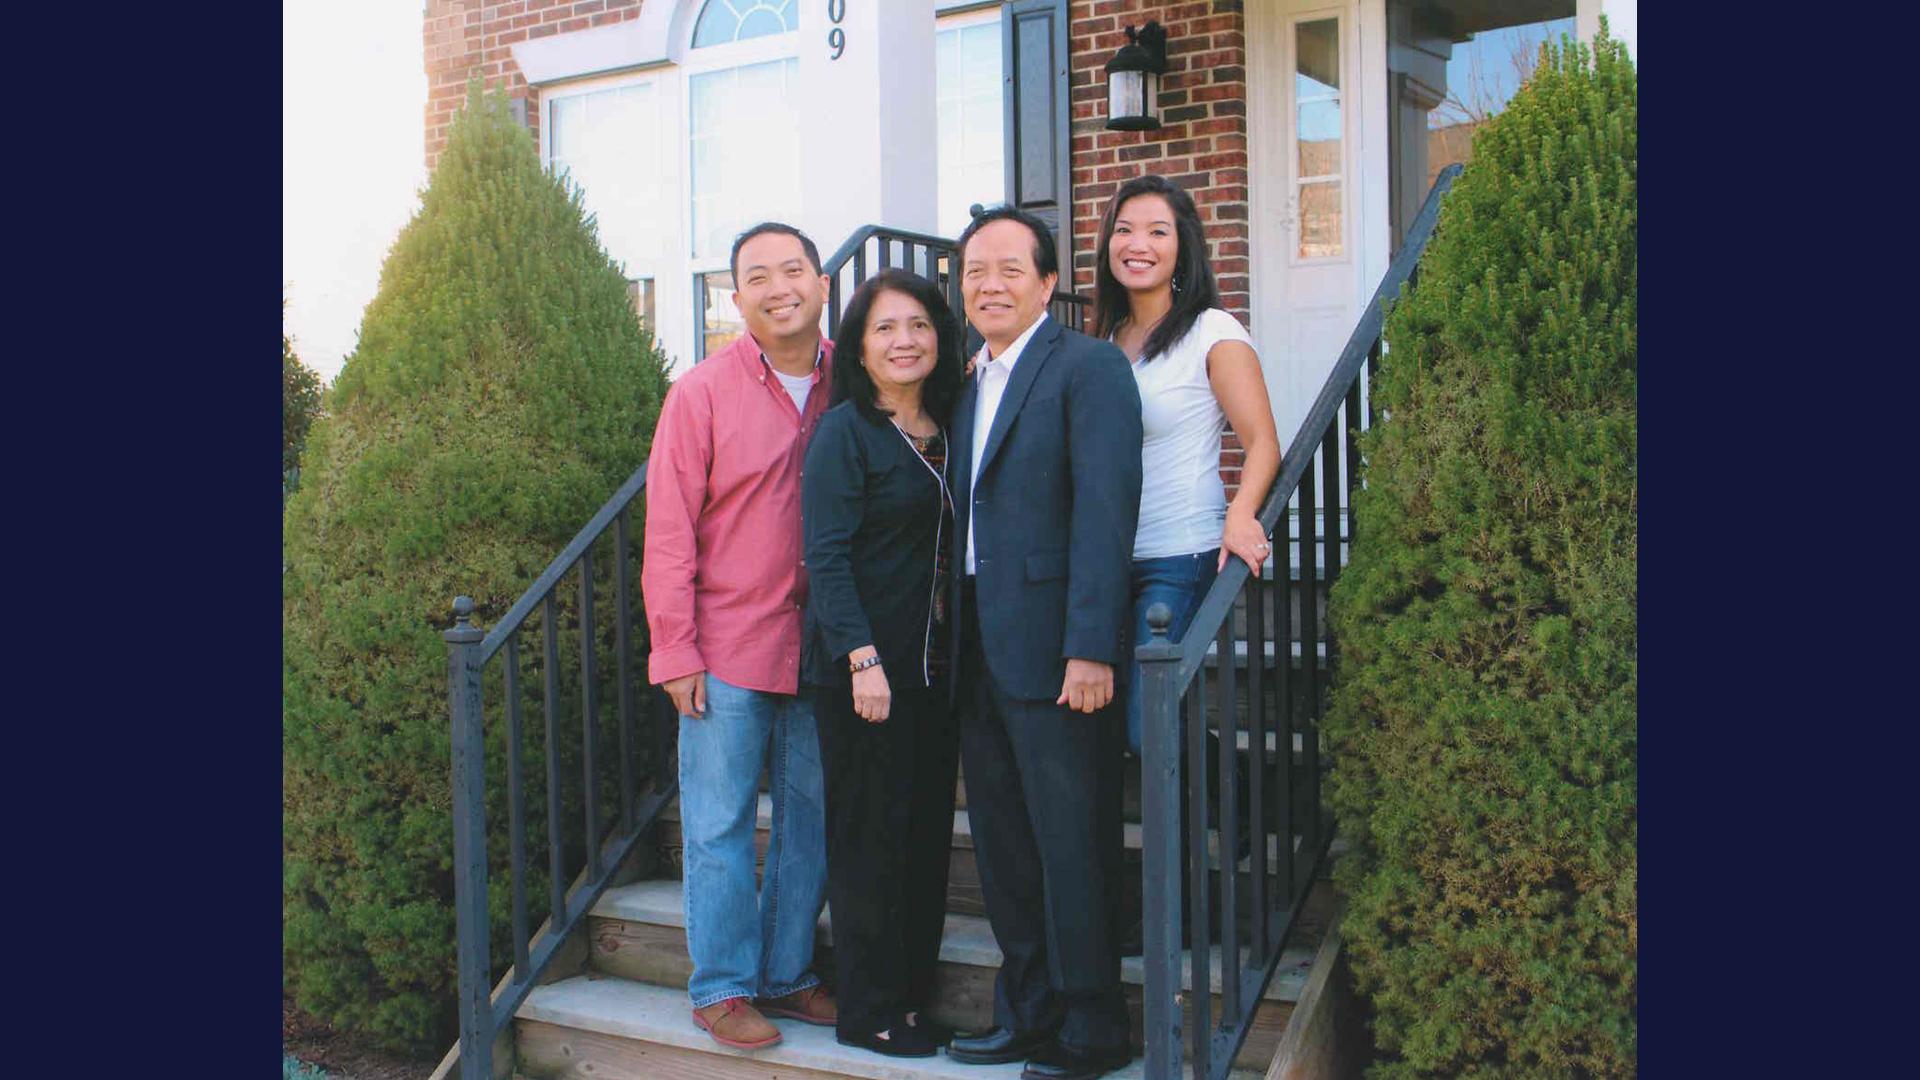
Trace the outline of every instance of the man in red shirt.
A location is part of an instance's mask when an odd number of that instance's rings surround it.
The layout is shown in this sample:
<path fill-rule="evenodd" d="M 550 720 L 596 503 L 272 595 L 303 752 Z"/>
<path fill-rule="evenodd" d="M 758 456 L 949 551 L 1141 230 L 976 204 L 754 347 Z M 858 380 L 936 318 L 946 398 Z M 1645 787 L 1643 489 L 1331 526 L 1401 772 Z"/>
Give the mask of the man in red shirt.
<path fill-rule="evenodd" d="M 651 636 L 649 679 L 667 691 L 679 711 L 679 773 L 686 919 L 694 1022 L 724 1045 L 751 1050 L 780 1041 L 766 1014 L 833 1026 L 838 1012 L 812 969 L 816 925 L 825 900 L 824 780 L 810 699 L 797 693 L 806 579 L 801 557 L 801 469 L 808 440 L 827 406 L 831 347 L 818 330 L 828 283 L 813 242 L 793 227 L 769 221 L 743 232 L 733 246 L 734 299 L 748 332 L 677 379 L 663 403 L 650 457 L 642 586 Z M 773 824 L 761 891 L 756 897 L 754 841 L 758 779 L 770 767 Z"/>

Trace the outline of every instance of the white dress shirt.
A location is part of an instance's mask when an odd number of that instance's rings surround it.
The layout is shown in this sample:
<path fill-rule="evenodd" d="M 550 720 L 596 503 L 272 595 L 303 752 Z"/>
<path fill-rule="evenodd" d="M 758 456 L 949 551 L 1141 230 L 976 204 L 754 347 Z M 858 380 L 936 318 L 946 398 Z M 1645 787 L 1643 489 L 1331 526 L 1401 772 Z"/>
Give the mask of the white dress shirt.
<path fill-rule="evenodd" d="M 982 458 L 991 428 L 1014 367 L 1028 343 L 1049 316 L 1043 311 L 1040 317 L 1012 342 L 1002 356 L 995 358 L 989 357 L 989 347 L 984 342 L 976 358 L 974 376 L 978 390 L 973 422 L 969 500 L 972 504 L 972 488 L 976 487 Z M 968 576 L 976 573 L 973 522 L 975 516 L 970 509 L 964 571 Z"/>

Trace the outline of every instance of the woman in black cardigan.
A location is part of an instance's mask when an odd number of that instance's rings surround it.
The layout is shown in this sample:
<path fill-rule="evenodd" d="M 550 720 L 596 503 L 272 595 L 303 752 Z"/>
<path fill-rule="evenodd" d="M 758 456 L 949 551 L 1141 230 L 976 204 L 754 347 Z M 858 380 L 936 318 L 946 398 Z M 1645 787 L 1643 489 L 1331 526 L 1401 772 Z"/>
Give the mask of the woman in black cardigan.
<path fill-rule="evenodd" d="M 803 475 L 803 521 L 810 592 L 803 660 L 813 691 L 827 796 L 828 888 L 837 976 L 839 1041 L 892 1056 L 931 1056 L 952 1033 L 921 1013 L 931 997 L 944 918 L 957 766 L 957 731 L 946 693 L 946 587 L 953 521 L 945 427 L 962 382 L 962 339 L 958 323 L 935 285 L 907 271 L 888 270 L 863 283 L 845 309 L 832 367 L 834 401 L 810 442 Z"/>

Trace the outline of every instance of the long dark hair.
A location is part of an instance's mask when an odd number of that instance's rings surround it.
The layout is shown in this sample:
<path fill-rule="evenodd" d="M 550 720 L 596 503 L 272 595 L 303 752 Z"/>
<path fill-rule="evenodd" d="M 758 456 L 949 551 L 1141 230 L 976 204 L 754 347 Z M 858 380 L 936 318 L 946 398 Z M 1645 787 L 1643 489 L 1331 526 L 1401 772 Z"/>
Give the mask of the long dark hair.
<path fill-rule="evenodd" d="M 1219 306 L 1219 292 L 1209 261 L 1203 227 L 1192 198 L 1173 181 L 1149 172 L 1120 185 L 1105 210 L 1100 228 L 1095 265 L 1095 290 L 1092 333 L 1096 336 L 1110 339 L 1130 314 L 1129 291 L 1120 284 L 1110 268 L 1110 247 L 1118 213 L 1127 200 L 1149 193 L 1163 197 L 1174 213 L 1177 254 L 1172 280 L 1172 307 L 1149 336 L 1140 355 L 1143 360 L 1158 356 L 1181 339 L 1204 311 Z"/>
<path fill-rule="evenodd" d="M 837 330 L 832 366 L 832 404 L 851 399 L 861 414 L 873 421 L 890 414 L 878 404 L 876 388 L 863 363 L 864 336 L 872 306 L 881 292 L 894 291 L 914 299 L 925 309 L 937 335 L 936 365 L 923 385 L 923 405 L 934 420 L 944 428 L 949 422 L 962 385 L 963 371 L 961 328 L 938 286 L 920 275 L 901 269 L 887 269 L 864 281 L 847 304 Z"/>

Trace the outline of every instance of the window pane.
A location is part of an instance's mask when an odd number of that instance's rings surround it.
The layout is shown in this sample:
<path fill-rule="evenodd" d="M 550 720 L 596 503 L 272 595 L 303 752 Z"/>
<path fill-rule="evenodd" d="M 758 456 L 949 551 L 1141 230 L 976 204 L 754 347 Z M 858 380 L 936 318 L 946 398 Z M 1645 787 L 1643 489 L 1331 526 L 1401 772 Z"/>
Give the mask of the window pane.
<path fill-rule="evenodd" d="M 693 252 L 696 257 L 725 256 L 735 235 L 749 224 L 766 219 L 788 220 L 796 216 L 799 184 L 798 120 L 792 90 L 797 74 L 797 60 L 787 59 L 693 76 L 689 81 L 692 118 L 692 166 Z"/>
<path fill-rule="evenodd" d="M 1297 107 L 1298 166 L 1297 177 L 1336 176 L 1341 174 L 1341 108 L 1338 100 L 1303 103 Z"/>
<path fill-rule="evenodd" d="M 696 294 L 703 296 L 703 324 L 699 329 L 701 336 L 701 359 L 710 356 L 724 348 L 744 332 L 744 322 L 730 298 L 734 288 L 730 272 L 718 271 L 695 276 Z"/>
<path fill-rule="evenodd" d="M 649 264 L 666 254 L 664 225 L 652 211 L 661 194 L 659 163 L 644 151 L 658 145 L 658 120 L 649 83 L 554 99 L 549 112 L 551 154 L 549 164 L 555 172 L 565 172 L 582 193 L 584 208 L 596 220 L 600 241 L 612 258 L 623 263 Z"/>
<path fill-rule="evenodd" d="M 794 0 L 710 0 L 703 9 L 697 22 L 692 44 L 697 48 L 789 32 L 797 30 L 797 10 Z"/>
<path fill-rule="evenodd" d="M 739 18 L 729 0 L 709 0 L 698 19 L 692 45 L 697 48 L 732 41 L 738 28 Z"/>
<path fill-rule="evenodd" d="M 1300 99 L 1336 93 L 1340 86 L 1338 35 L 1338 18 L 1302 22 L 1296 25 L 1296 98 Z"/>
<path fill-rule="evenodd" d="M 552 106 L 550 141 L 553 157 L 557 159 L 568 159 L 577 157 L 584 148 L 582 133 L 585 105 L 584 97 L 569 97 L 556 100 Z"/>
<path fill-rule="evenodd" d="M 938 158 L 937 230 L 945 236 L 956 236 L 969 221 L 967 210 L 974 202 L 991 205 L 1004 200 L 1004 129 L 1000 24 L 995 21 L 938 30 L 937 41 Z"/>
<path fill-rule="evenodd" d="M 656 329 L 655 297 L 654 280 L 650 278 L 641 278 L 628 281 L 629 300 L 642 327 L 652 332 Z"/>
<path fill-rule="evenodd" d="M 1343 253 L 1343 240 L 1341 210 L 1341 186 L 1339 181 L 1299 184 L 1299 238 L 1298 257 L 1303 258 L 1337 257 Z"/>
<path fill-rule="evenodd" d="M 999 26 L 996 22 L 965 27 L 959 31 L 963 66 L 969 92 L 986 84 L 999 85 L 1002 57 L 1002 44 Z"/>
<path fill-rule="evenodd" d="M 763 8 L 751 11 L 742 18 L 735 40 L 743 40 L 785 32 L 787 28 L 777 12 Z"/>

